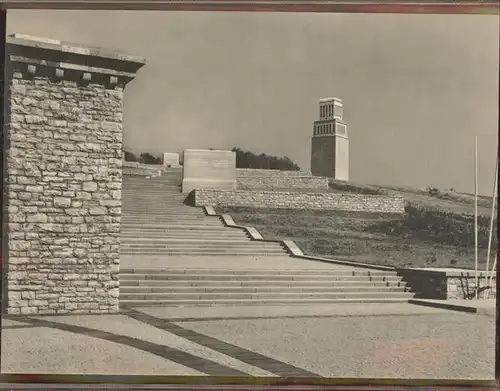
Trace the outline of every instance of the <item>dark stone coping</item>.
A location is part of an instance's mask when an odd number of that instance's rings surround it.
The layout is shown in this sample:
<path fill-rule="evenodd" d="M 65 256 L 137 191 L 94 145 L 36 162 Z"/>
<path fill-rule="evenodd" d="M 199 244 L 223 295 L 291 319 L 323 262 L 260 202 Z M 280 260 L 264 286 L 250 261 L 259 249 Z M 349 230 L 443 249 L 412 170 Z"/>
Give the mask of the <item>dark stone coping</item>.
<path fill-rule="evenodd" d="M 496 306 L 494 303 L 494 298 L 488 301 L 486 306 L 481 304 L 485 302 L 481 299 L 477 300 L 453 300 L 455 299 L 447 300 L 419 299 L 410 299 L 408 302 L 415 305 L 444 309 L 462 312 L 478 314 L 480 315 L 495 316 L 496 314 Z"/>
<path fill-rule="evenodd" d="M 469 306 L 458 305 L 447 302 L 447 300 L 443 300 L 439 301 L 427 299 L 411 299 L 407 302 L 410 304 L 434 308 L 446 309 L 456 311 L 470 313 L 477 313 L 477 308 Z"/>
<path fill-rule="evenodd" d="M 443 278 L 466 277 L 475 278 L 475 271 L 471 269 L 464 269 L 442 268 L 406 268 L 404 269 L 397 269 L 404 272 L 409 273 L 426 274 L 430 274 Z M 489 279 L 491 275 L 488 271 L 488 273 L 484 270 L 480 271 L 478 277 L 481 278 L 485 278 L 487 274 Z M 496 272 L 493 273 L 493 278 L 496 278 Z"/>
<path fill-rule="evenodd" d="M 58 51 L 65 53 L 77 54 L 86 56 L 99 57 L 128 62 L 145 64 L 146 60 L 144 57 L 127 54 L 107 49 L 62 41 L 31 36 L 15 33 L 7 37 L 6 42 L 10 44 L 35 48 Z"/>
<path fill-rule="evenodd" d="M 300 258 L 322 262 L 342 265 L 363 268 L 377 270 L 396 272 L 396 268 L 389 266 L 370 264 L 360 262 L 341 260 L 326 258 L 315 256 L 303 255 L 298 257 Z"/>
<path fill-rule="evenodd" d="M 6 41 L 7 45 L 7 53 L 12 61 L 22 62 L 37 65 L 95 73 L 101 73 L 124 77 L 133 78 L 135 74 L 146 62 L 145 58 L 98 47 L 94 47 L 37 37 L 30 36 L 19 34 L 14 34 L 7 37 Z"/>
<path fill-rule="evenodd" d="M 16 62 L 23 63 L 31 65 L 38 65 L 48 67 L 74 71 L 86 72 L 106 75 L 123 77 L 131 79 L 135 77 L 135 73 L 121 71 L 89 66 L 70 63 L 58 62 L 36 59 L 12 55 L 9 57 L 11 62 Z"/>

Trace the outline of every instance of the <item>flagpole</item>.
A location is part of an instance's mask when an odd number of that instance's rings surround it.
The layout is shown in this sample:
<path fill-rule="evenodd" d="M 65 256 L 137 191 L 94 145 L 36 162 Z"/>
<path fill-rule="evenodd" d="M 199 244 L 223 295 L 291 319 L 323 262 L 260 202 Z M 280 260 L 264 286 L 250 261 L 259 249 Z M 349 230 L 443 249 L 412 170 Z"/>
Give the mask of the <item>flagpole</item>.
<path fill-rule="evenodd" d="M 486 277 L 485 282 L 489 287 L 488 281 L 489 269 L 491 249 L 493 232 L 494 217 L 495 213 L 495 208 L 497 195 L 498 167 L 499 162 L 498 157 L 498 152 L 497 154 L 495 170 L 494 185 L 492 203 L 489 236 L 486 264 Z M 489 288 L 485 293 L 486 299 L 489 294 Z M 493 269 L 492 272 L 493 275 Z"/>
<path fill-rule="evenodd" d="M 474 225 L 475 245 L 475 299 L 478 300 L 478 293 L 479 289 L 478 282 L 478 212 L 477 208 L 478 194 L 478 178 L 477 145 L 477 140 L 479 136 L 475 135 L 474 144 L 474 152 L 475 182 L 475 186 L 474 209 L 474 217 L 475 221 Z"/>
<path fill-rule="evenodd" d="M 491 288 L 493 278 L 493 274 L 496 272 L 496 268 L 498 259 L 498 253 L 496 258 L 495 256 L 495 260 L 492 269 L 489 279 L 488 287 L 489 285 Z M 488 296 L 487 297 L 489 296 L 489 293 L 491 289 L 490 289 L 486 292 L 488 292 Z M 496 275 L 495 277 L 496 281 L 497 281 Z"/>

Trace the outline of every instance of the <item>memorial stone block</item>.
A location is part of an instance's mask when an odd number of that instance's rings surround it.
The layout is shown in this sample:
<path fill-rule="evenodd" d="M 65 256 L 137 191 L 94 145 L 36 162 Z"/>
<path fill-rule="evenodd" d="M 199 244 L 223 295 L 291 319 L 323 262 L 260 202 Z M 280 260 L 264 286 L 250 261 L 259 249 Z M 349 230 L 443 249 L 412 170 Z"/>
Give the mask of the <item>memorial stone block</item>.
<path fill-rule="evenodd" d="M 213 189 L 236 190 L 236 157 L 235 153 L 231 151 L 213 150 L 187 149 L 184 153 L 182 193 L 189 193 L 196 188 L 203 189 Z"/>
<path fill-rule="evenodd" d="M 163 166 L 166 167 L 178 167 L 179 165 L 179 155 L 178 153 L 174 153 L 164 152 L 163 155 Z"/>

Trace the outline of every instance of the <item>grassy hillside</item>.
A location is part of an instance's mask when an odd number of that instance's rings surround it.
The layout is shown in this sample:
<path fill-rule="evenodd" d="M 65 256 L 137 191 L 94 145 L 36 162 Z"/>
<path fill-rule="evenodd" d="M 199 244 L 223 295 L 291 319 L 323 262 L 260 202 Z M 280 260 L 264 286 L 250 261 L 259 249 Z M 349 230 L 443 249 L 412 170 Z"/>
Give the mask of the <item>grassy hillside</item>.
<path fill-rule="evenodd" d="M 474 267 L 474 234 L 473 197 L 456 193 L 446 193 L 430 190 L 403 189 L 358 185 L 350 183 L 332 182 L 329 191 L 369 194 L 398 194 L 404 197 L 406 202 L 406 215 L 394 215 L 328 211 L 240 208 L 218 208 L 217 212 L 231 214 L 237 224 L 255 226 L 266 239 L 292 239 L 307 254 L 360 262 L 401 267 Z M 484 267 L 488 242 L 491 207 L 491 198 L 481 197 L 479 203 L 479 263 Z M 493 248 L 496 249 L 496 232 L 493 232 Z"/>

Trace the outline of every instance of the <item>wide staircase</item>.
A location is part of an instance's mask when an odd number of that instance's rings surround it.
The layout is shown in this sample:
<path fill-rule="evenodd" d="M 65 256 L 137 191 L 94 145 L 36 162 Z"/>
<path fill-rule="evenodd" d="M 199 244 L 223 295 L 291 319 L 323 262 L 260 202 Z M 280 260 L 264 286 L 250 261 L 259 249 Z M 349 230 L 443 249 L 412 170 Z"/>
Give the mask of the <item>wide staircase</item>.
<path fill-rule="evenodd" d="M 339 269 L 309 270 L 305 269 L 291 270 L 249 269 L 232 270 L 228 269 L 220 270 L 198 268 L 190 269 L 173 268 L 153 269 L 123 269 L 120 276 L 120 303 L 126 305 L 154 306 L 159 305 L 183 306 L 240 305 L 269 305 L 350 303 L 405 302 L 413 296 L 397 276 L 382 272 L 354 271 L 347 268 Z"/>
<path fill-rule="evenodd" d="M 269 243 L 252 241 L 244 230 L 226 228 L 218 217 L 206 216 L 203 209 L 184 205 L 185 195 L 180 194 L 181 180 L 181 169 L 168 171 L 159 177 L 148 179 L 144 177 L 124 177 L 123 193 L 123 209 L 121 223 L 121 255 L 149 256 L 154 255 L 200 255 L 231 256 L 252 255 L 250 256 L 287 255 L 286 251 L 280 243 Z"/>
<path fill-rule="evenodd" d="M 122 267 L 120 273 L 120 305 L 138 305 L 143 306 L 162 305 L 179 306 L 292 304 L 374 302 L 405 302 L 413 296 L 395 272 L 372 270 L 320 263 L 290 257 L 281 243 L 269 243 L 252 240 L 243 230 L 226 227 L 219 217 L 206 216 L 202 208 L 191 207 L 184 204 L 185 196 L 180 193 L 182 173 L 180 169 L 171 169 L 161 176 L 149 179 L 138 176 L 124 176 L 121 233 L 121 247 Z"/>

